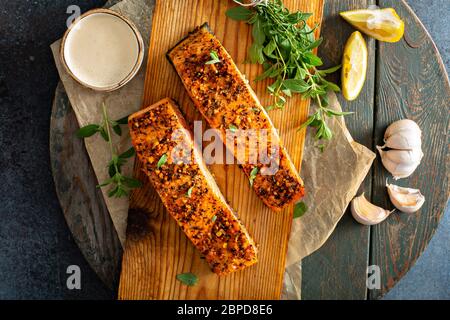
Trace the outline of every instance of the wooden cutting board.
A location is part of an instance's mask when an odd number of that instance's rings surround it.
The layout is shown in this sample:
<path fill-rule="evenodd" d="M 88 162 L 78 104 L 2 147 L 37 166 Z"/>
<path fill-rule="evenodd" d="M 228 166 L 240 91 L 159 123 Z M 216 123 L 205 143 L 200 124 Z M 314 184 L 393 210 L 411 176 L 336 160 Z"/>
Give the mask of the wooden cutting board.
<path fill-rule="evenodd" d="M 236 211 L 259 247 L 259 263 L 245 270 L 221 278 L 215 275 L 164 208 L 158 196 L 136 163 L 135 174 L 146 185 L 132 193 L 128 220 L 127 239 L 124 251 L 118 299 L 280 299 L 285 265 L 285 258 L 292 220 L 292 206 L 277 214 L 264 206 L 251 189 L 247 179 L 237 165 L 215 165 L 210 167 L 222 192 Z M 207 22 L 233 58 L 240 70 L 246 75 L 263 105 L 270 105 L 270 97 L 266 92 L 267 82 L 252 82 L 262 67 L 244 63 L 251 43 L 251 29 L 248 25 L 228 19 L 225 15 L 227 9 L 235 5 L 232 1 L 204 0 L 162 0 L 156 2 L 152 27 L 143 103 L 144 108 L 165 97 L 170 97 L 178 101 L 188 122 L 203 119 L 196 111 L 175 71 L 165 57 L 166 52 L 198 25 Z M 297 128 L 307 118 L 309 102 L 296 97 L 289 99 L 284 110 L 272 110 L 270 116 L 295 164 L 300 169 L 305 132 L 297 133 Z M 313 16 L 308 22 L 313 25 L 322 21 L 323 0 L 284 0 L 285 5 L 292 11 L 312 12 Z M 176 280 L 176 274 L 194 272 L 199 278 L 199 283 L 193 287 L 187 287 Z"/>

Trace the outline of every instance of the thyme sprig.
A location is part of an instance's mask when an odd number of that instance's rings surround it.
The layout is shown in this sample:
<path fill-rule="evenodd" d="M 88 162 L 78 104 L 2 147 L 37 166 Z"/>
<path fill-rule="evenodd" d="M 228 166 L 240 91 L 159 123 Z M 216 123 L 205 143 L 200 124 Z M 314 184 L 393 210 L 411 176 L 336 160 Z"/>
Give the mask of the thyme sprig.
<path fill-rule="evenodd" d="M 127 124 L 128 116 L 115 121 L 109 119 L 107 112 L 105 103 L 103 101 L 102 106 L 102 110 L 103 116 L 101 124 L 90 124 L 79 129 L 76 134 L 79 138 L 84 138 L 92 136 L 98 132 L 109 145 L 111 155 L 111 159 L 108 164 L 109 179 L 99 184 L 97 187 L 101 188 L 112 184 L 107 196 L 117 198 L 129 195 L 130 189 L 141 187 L 141 182 L 134 178 L 123 175 L 121 171 L 123 165 L 126 163 L 127 159 L 132 157 L 135 153 L 134 148 L 133 147 L 120 154 L 117 153 L 117 149 L 113 144 L 111 135 L 112 131 L 119 136 L 123 135 L 120 125 Z"/>
<path fill-rule="evenodd" d="M 315 39 L 314 32 L 318 25 L 311 29 L 305 21 L 313 14 L 298 12 L 291 13 L 283 4 L 282 0 L 268 0 L 266 1 L 253 1 L 251 5 L 235 1 L 241 5 L 230 9 L 225 14 L 233 20 L 244 21 L 252 26 L 253 43 L 249 50 L 249 58 L 252 63 L 258 63 L 263 65 L 264 72 L 254 80 L 258 81 L 269 78 L 274 80 L 267 88 L 273 98 L 273 103 L 265 109 L 282 109 L 285 105 L 288 97 L 295 93 L 301 94 L 303 98 L 311 98 L 317 102 L 318 108 L 299 129 L 300 130 L 307 126 L 316 127 L 317 131 L 315 137 L 317 139 L 331 140 L 333 134 L 325 122 L 326 117 L 349 115 L 349 112 L 337 112 L 328 108 L 327 91 L 331 90 L 336 92 L 340 91 L 339 86 L 325 79 L 326 75 L 337 71 L 341 66 L 337 66 L 322 71 L 317 68 L 323 64 L 322 60 L 312 51 L 322 43 L 322 38 Z"/>

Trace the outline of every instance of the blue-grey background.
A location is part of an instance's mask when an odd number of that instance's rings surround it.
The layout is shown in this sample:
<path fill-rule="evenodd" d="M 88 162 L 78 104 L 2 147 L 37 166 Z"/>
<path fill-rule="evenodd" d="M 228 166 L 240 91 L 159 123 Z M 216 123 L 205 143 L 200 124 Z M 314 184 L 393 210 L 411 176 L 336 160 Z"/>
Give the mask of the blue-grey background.
<path fill-rule="evenodd" d="M 49 126 L 52 101 L 58 78 L 49 46 L 54 41 L 61 37 L 65 30 L 66 10 L 69 5 L 78 4 L 83 11 L 104 5 L 104 0 L 20 0 L 1 2 L 0 7 L 0 185 L 0 299 L 111 299 L 115 294 L 105 287 L 87 264 L 73 240 L 63 217 L 55 192 L 50 168 L 49 147 Z M 447 212 L 429 246 L 413 268 L 385 298 L 390 299 L 434 298 L 439 299 L 450 299 L 450 216 Z M 409 0 L 410 4 L 432 35 L 441 53 L 448 71 L 450 64 L 450 30 L 447 16 L 450 12 L 450 0 L 423 1 Z M 69 291 L 66 287 L 66 267 L 75 264 L 82 268 L 82 290 Z"/>

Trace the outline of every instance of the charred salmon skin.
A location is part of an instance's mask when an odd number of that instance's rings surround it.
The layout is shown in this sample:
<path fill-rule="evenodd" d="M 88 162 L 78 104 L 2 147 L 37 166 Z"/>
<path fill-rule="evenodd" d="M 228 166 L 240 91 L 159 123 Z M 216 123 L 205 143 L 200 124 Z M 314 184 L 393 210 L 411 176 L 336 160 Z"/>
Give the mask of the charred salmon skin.
<path fill-rule="evenodd" d="M 169 214 L 173 217 L 189 239 L 205 258 L 215 273 L 222 275 L 248 267 L 257 262 L 257 249 L 251 237 L 223 196 L 195 146 L 193 138 L 184 119 L 174 101 L 167 98 L 134 114 L 129 117 L 129 125 L 132 142 L 143 170 L 159 195 Z"/>
<path fill-rule="evenodd" d="M 237 141 L 228 139 L 230 131 L 249 132 L 268 132 L 260 143 L 265 144 L 264 149 L 277 151 L 265 158 L 257 149 L 247 145 L 243 155 L 245 159 L 256 159 L 256 161 L 238 162 L 247 176 L 253 189 L 265 204 L 273 210 L 278 211 L 304 196 L 304 188 L 303 183 L 293 163 L 281 142 L 279 136 L 268 115 L 244 77 L 241 73 L 224 47 L 209 29 L 209 25 L 205 24 L 197 28 L 167 53 L 168 58 L 176 70 L 194 104 L 211 127 L 218 130 L 222 140 L 231 151 L 237 160 L 243 157 L 235 146 Z M 217 58 L 211 63 L 213 56 Z"/>

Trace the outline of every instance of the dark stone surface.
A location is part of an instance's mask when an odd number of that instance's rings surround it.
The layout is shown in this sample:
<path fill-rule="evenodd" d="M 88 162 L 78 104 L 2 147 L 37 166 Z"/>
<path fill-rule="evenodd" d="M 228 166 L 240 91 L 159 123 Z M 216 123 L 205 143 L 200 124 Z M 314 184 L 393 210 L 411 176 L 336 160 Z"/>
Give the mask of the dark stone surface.
<path fill-rule="evenodd" d="M 101 299 L 113 297 L 113 293 L 107 289 L 89 267 L 72 238 L 61 211 L 55 191 L 49 161 L 49 124 L 52 101 L 58 79 L 49 45 L 63 34 L 67 17 L 66 10 L 69 5 L 78 3 L 83 11 L 103 5 L 103 1 L 80 1 L 66 0 L 22 1 L 2 1 L 0 8 L 0 119 L 1 126 L 0 137 L 1 152 L 0 157 L 0 220 L 0 298 L 13 298 L 26 299 L 31 298 L 54 299 L 73 298 L 80 299 L 97 298 Z M 66 287 L 66 268 L 70 265 L 77 265 L 81 268 L 82 290 L 69 291 Z"/>
<path fill-rule="evenodd" d="M 97 0 L 82 1 L 76 0 L 3 1 L 0 7 L 0 147 L 0 294 L 0 298 L 31 299 L 112 299 L 115 293 L 107 289 L 89 267 L 74 242 L 67 227 L 57 200 L 50 168 L 49 147 L 49 125 L 52 101 L 58 78 L 49 46 L 54 41 L 61 37 L 65 30 L 66 10 L 69 5 L 79 4 L 83 12 L 91 8 L 102 6 L 105 1 Z M 438 274 L 433 283 L 421 281 L 420 274 L 411 280 L 415 291 L 429 292 L 428 296 L 439 297 L 448 292 L 444 287 L 448 280 L 448 248 L 449 220 L 444 218 L 445 224 L 441 225 L 438 232 L 447 243 L 433 240 L 423 257 L 428 260 L 420 258 L 418 267 L 427 269 L 435 265 L 433 272 Z M 450 11 L 450 2 L 446 0 L 427 1 L 409 0 L 410 4 L 416 11 L 436 41 L 448 70 L 450 61 L 449 30 L 445 15 L 440 13 Z M 82 273 L 82 289 L 70 291 L 66 286 L 66 268 L 70 265 L 79 265 Z M 410 285 L 402 289 L 400 281 L 398 292 L 390 298 L 409 297 Z M 446 247 L 447 251 L 438 248 Z M 414 275 L 415 268 L 410 273 Z"/>

